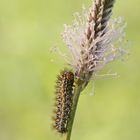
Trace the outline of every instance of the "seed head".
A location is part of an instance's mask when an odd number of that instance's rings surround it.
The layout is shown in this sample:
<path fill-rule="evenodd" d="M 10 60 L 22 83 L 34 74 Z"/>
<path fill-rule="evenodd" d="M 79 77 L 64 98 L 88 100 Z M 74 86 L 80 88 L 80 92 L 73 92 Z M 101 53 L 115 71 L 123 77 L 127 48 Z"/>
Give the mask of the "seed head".
<path fill-rule="evenodd" d="M 124 42 L 126 22 L 120 17 L 112 19 L 110 19 L 110 17 L 112 13 L 112 8 L 115 1 L 116 0 L 95 0 L 93 4 L 90 8 L 88 12 L 84 9 L 83 16 L 76 12 L 76 17 L 72 25 L 65 25 L 64 28 L 65 28 L 63 33 L 62 34 L 65 43 L 69 50 L 70 54 L 71 62 L 69 63 L 78 74 L 79 76 L 83 74 L 93 73 L 97 72 L 103 68 L 107 63 L 111 62 L 125 54 L 126 51 L 122 48 L 122 43 Z"/>

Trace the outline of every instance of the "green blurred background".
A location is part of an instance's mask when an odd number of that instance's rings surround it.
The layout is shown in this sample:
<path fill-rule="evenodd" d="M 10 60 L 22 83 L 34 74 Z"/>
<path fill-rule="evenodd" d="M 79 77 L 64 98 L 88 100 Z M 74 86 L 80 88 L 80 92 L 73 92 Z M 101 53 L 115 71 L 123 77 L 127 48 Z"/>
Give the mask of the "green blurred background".
<path fill-rule="evenodd" d="M 59 34 L 63 31 L 63 24 L 66 23 L 70 24 L 73 18 L 72 14 L 75 12 L 80 11 L 83 4 L 88 7 L 92 1 L 90 0 L 42 0 L 0 0 L 0 140 L 61 140 L 63 138 L 57 134 L 51 128 L 52 119 L 51 119 L 54 100 L 54 86 L 57 74 L 63 67 L 62 60 L 57 61 L 56 57 L 49 52 L 50 48 L 54 45 L 64 47 L 64 44 Z M 124 17 L 128 24 L 126 32 L 127 32 L 127 39 L 133 41 L 132 45 L 129 49 L 130 55 L 127 61 L 117 61 L 107 66 L 110 69 L 118 73 L 120 77 L 116 79 L 102 80 L 97 80 L 95 83 L 95 95 L 91 96 L 87 93 L 81 95 L 75 120 L 72 136 L 72 140 L 140 140 L 140 87 L 140 46 L 139 48 L 140 41 L 139 37 L 140 27 L 140 12 L 139 8 L 140 2 L 139 0 L 131 1 L 125 1 L 117 0 L 114 10 L 113 16 L 120 16 Z M 51 62 L 52 56 L 55 61 L 54 63 Z"/>

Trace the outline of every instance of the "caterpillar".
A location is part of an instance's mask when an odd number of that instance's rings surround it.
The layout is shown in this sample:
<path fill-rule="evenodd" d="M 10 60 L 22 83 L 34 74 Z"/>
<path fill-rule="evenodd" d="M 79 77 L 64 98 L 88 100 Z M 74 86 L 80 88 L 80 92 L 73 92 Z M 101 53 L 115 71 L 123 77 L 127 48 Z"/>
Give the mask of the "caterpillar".
<path fill-rule="evenodd" d="M 63 70 L 58 76 L 57 78 L 56 85 L 56 105 L 55 103 L 56 108 L 54 112 L 55 112 L 54 122 L 53 126 L 57 131 L 58 132 L 62 134 L 66 133 L 67 131 L 67 127 L 69 120 L 72 107 L 73 93 L 74 77 L 74 73 L 73 75 L 72 71 L 67 70 Z"/>

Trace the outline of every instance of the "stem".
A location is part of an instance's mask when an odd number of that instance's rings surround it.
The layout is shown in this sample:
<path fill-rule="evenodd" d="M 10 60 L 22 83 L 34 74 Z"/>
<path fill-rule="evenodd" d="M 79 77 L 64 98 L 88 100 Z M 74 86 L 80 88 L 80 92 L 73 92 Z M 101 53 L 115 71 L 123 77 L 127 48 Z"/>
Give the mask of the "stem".
<path fill-rule="evenodd" d="M 71 114 L 70 120 L 68 124 L 68 131 L 66 135 L 66 140 L 70 140 L 71 136 L 71 134 L 73 126 L 74 119 L 77 107 L 79 97 L 82 90 L 82 84 L 77 84 L 75 87 L 73 101 L 72 109 Z"/>
<path fill-rule="evenodd" d="M 64 140 L 70 140 L 71 136 L 71 134 L 73 126 L 75 115 L 77 107 L 80 94 L 85 88 L 88 84 L 90 77 L 91 79 L 92 73 L 88 73 L 90 74 L 86 75 L 86 80 L 87 78 L 86 82 L 82 81 L 79 79 L 75 82 L 74 94 L 73 101 L 72 109 L 70 119 L 68 125 L 68 129 L 67 127 L 68 131 L 66 135 L 66 139 Z"/>

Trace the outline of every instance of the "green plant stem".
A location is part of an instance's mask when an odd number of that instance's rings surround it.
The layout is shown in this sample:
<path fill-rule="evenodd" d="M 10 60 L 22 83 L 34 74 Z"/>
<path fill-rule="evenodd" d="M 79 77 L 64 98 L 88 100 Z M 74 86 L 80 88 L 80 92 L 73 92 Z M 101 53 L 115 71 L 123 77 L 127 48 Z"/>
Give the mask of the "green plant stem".
<path fill-rule="evenodd" d="M 66 140 L 70 140 L 71 136 L 72 129 L 74 120 L 77 107 L 80 94 L 82 90 L 82 84 L 79 84 L 75 85 L 74 93 L 73 102 L 71 115 L 70 120 L 68 126 L 68 131 L 66 135 Z"/>
<path fill-rule="evenodd" d="M 71 138 L 71 134 L 73 126 L 75 115 L 77 107 L 80 94 L 85 88 L 88 84 L 90 77 L 91 79 L 92 73 L 90 73 L 86 75 L 86 79 L 88 79 L 86 81 L 82 81 L 79 79 L 75 82 L 76 84 L 75 83 L 74 93 L 73 102 L 71 114 L 69 123 L 68 124 L 68 132 L 67 132 L 65 140 L 70 140 Z"/>

